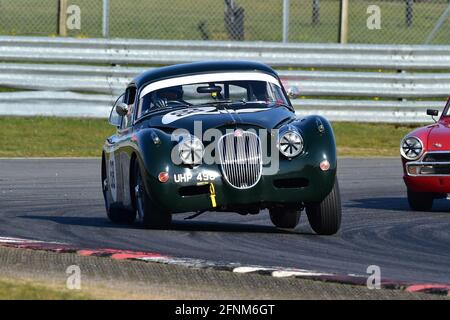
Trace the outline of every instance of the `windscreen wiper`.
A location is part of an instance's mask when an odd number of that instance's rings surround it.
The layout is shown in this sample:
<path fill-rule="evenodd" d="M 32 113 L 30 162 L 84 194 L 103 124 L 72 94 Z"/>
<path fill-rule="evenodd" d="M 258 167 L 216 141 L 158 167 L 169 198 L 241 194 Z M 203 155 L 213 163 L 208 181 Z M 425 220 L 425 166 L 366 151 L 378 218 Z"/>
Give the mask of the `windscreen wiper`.
<path fill-rule="evenodd" d="M 292 111 L 292 112 L 296 112 L 295 111 L 294 107 L 290 105 L 285 103 L 274 102 L 273 101 L 272 106 L 277 107 L 284 107 Z"/>
<path fill-rule="evenodd" d="M 155 108 L 147 109 L 150 111 L 145 112 L 140 118 L 135 121 L 138 122 L 147 118 L 151 116 L 157 115 L 168 111 L 173 111 L 185 109 L 193 106 L 185 105 L 180 105 L 178 106 L 169 107 L 163 108 Z"/>

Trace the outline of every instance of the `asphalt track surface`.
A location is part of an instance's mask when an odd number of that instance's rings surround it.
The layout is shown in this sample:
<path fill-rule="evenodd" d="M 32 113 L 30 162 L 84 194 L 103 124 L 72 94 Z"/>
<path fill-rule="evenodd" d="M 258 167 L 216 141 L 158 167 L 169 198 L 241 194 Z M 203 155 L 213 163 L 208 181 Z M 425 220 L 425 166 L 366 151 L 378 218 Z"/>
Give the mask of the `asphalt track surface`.
<path fill-rule="evenodd" d="M 300 225 L 293 231 L 278 230 L 271 225 L 267 211 L 254 215 L 241 216 L 233 213 L 207 213 L 193 220 L 183 220 L 188 214 L 176 215 L 173 227 L 169 230 L 145 230 L 137 224 L 130 226 L 120 226 L 110 223 L 106 218 L 100 186 L 100 159 L 13 159 L 0 161 L 0 236 L 28 238 L 40 240 L 64 242 L 88 248 L 113 248 L 157 252 L 178 257 L 188 257 L 224 262 L 300 268 L 341 273 L 366 274 L 368 265 L 379 265 L 382 278 L 428 283 L 432 282 L 450 283 L 450 203 L 445 200 L 436 201 L 433 212 L 410 212 L 405 196 L 400 159 L 340 159 L 338 171 L 343 205 L 342 229 L 336 236 L 319 236 L 314 234 L 307 223 L 306 214 L 302 215 Z"/>

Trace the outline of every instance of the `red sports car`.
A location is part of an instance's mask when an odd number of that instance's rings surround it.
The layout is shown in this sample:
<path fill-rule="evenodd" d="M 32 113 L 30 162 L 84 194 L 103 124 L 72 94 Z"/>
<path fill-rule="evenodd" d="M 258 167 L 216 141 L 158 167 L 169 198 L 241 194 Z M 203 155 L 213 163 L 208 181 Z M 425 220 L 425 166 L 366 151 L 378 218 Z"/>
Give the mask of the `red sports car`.
<path fill-rule="evenodd" d="M 411 208 L 418 211 L 427 211 L 431 210 L 434 199 L 450 197 L 450 97 L 437 123 L 416 129 L 408 134 L 402 139 L 400 147 L 404 172 L 404 180 L 407 187 L 408 202 Z M 434 110 L 428 109 L 427 114 L 433 117 L 438 115 L 438 110 Z"/>

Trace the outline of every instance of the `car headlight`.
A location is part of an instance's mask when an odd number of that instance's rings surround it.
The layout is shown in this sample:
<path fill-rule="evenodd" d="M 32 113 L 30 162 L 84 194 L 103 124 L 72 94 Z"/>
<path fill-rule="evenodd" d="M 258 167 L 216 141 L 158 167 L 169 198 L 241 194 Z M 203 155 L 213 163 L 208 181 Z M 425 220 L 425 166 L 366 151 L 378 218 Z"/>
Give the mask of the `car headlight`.
<path fill-rule="evenodd" d="M 178 145 L 178 153 L 180 158 L 183 163 L 189 165 L 193 165 L 200 164 L 202 160 L 204 153 L 204 146 L 200 139 L 195 136 L 185 136 Z"/>
<path fill-rule="evenodd" d="M 416 160 L 422 155 L 423 149 L 423 145 L 420 139 L 415 137 L 405 137 L 402 141 L 401 143 L 400 150 L 402 156 L 408 160 Z"/>
<path fill-rule="evenodd" d="M 299 132 L 293 131 L 288 131 L 284 133 L 280 137 L 279 141 L 278 146 L 280 153 L 289 158 L 291 158 L 296 156 L 302 153 L 304 146 L 303 139 Z"/>

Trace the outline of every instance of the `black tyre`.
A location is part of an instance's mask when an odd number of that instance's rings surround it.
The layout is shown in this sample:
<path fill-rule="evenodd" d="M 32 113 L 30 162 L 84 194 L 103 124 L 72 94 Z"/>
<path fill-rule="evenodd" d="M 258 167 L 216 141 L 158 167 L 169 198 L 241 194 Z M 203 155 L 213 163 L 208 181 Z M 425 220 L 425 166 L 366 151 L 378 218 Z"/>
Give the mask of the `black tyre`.
<path fill-rule="evenodd" d="M 342 214 L 341 203 L 339 188 L 338 182 L 336 177 L 335 183 L 332 190 L 326 198 L 322 202 L 318 203 L 306 204 L 306 211 L 311 228 L 319 235 L 330 235 L 335 234 L 339 230 L 341 223 L 341 218 Z"/>
<path fill-rule="evenodd" d="M 429 211 L 432 209 L 434 198 L 433 194 L 429 193 L 414 192 L 408 189 L 407 194 L 408 198 L 408 202 L 411 209 L 417 211 Z"/>
<path fill-rule="evenodd" d="M 269 209 L 270 218 L 272 222 L 276 227 L 281 228 L 290 228 L 292 229 L 296 227 L 300 219 L 301 211 L 295 208 L 289 207 L 280 206 L 278 207 L 274 207 Z"/>
<path fill-rule="evenodd" d="M 107 211 L 107 215 L 110 221 L 117 224 L 125 224 L 123 225 L 131 224 L 135 221 L 136 217 L 136 212 L 132 210 L 127 210 L 120 206 L 111 205 Z"/>
<path fill-rule="evenodd" d="M 118 224 L 131 224 L 135 221 L 136 217 L 136 211 L 132 210 L 127 210 L 122 207 L 113 203 L 110 195 L 108 191 L 108 184 L 106 172 L 106 164 L 103 156 L 102 165 L 102 176 L 101 174 L 102 179 L 101 184 L 102 182 L 102 191 L 105 203 L 106 212 L 108 217 L 111 222 Z"/>
<path fill-rule="evenodd" d="M 134 203 L 139 220 L 140 220 L 145 228 L 152 229 L 164 229 L 169 227 L 172 221 L 172 217 L 170 213 L 160 209 L 151 199 L 148 192 L 145 187 L 145 185 L 143 182 L 142 175 L 137 159 L 134 166 L 134 171 L 133 178 L 134 176 L 133 191 Z"/>

